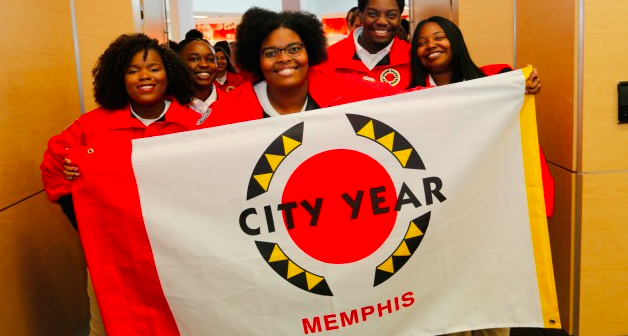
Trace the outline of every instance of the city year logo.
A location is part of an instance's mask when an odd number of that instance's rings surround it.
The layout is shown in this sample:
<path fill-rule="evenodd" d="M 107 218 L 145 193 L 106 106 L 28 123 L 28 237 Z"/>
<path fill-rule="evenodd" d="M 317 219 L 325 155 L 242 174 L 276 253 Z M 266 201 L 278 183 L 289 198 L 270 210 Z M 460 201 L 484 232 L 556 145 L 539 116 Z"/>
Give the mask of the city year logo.
<path fill-rule="evenodd" d="M 431 212 L 422 213 L 408 222 L 396 224 L 399 211 L 413 211 L 422 206 L 445 201 L 446 197 L 442 194 L 442 180 L 436 176 L 424 177 L 420 184 L 422 190 L 412 190 L 404 181 L 397 192 L 389 172 L 374 158 L 357 150 L 342 148 L 323 151 L 309 157 L 292 171 L 282 191 L 273 184 L 273 179 L 285 160 L 303 145 L 305 124 L 302 122 L 288 129 L 272 141 L 258 160 L 251 175 L 247 190 L 247 201 L 271 191 L 282 196 L 278 203 L 244 209 L 239 216 L 239 224 L 244 233 L 253 237 L 259 236 L 264 231 L 272 235 L 278 230 L 272 212 L 280 212 L 290 239 L 306 254 L 319 262 L 329 264 L 349 264 L 358 262 L 379 250 L 389 237 L 395 225 L 403 225 L 405 234 L 396 244 L 396 248 L 373 270 L 373 287 L 380 285 L 399 272 L 417 250 L 428 229 Z M 418 152 L 404 136 L 389 126 L 373 118 L 354 114 L 346 114 L 354 135 L 368 139 L 367 146 L 377 146 L 386 150 L 398 164 L 393 165 L 402 170 L 425 170 L 425 165 Z M 311 272 L 294 260 L 277 241 L 255 240 L 257 249 L 264 260 L 279 276 L 300 289 L 318 295 L 333 296 L 332 287 L 323 274 Z M 262 218 L 266 227 L 252 224 L 256 218 Z"/>
<path fill-rule="evenodd" d="M 396 86 L 400 81 L 400 73 L 395 69 L 390 68 L 385 70 L 380 74 L 380 81 L 388 83 L 393 86 Z"/>

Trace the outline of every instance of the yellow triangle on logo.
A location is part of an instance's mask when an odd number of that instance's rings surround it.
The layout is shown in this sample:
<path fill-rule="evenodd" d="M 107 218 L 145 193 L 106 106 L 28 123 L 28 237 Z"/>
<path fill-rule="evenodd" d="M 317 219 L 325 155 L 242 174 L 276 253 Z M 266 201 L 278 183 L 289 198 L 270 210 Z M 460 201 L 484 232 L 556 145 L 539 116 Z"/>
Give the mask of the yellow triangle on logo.
<path fill-rule="evenodd" d="M 313 274 L 308 272 L 306 272 L 306 279 L 308 287 L 308 290 L 310 290 L 320 283 L 324 278 Z"/>
<path fill-rule="evenodd" d="M 371 119 L 360 131 L 357 132 L 358 135 L 366 137 L 372 140 L 374 140 L 375 139 L 373 122 Z"/>
<path fill-rule="evenodd" d="M 405 167 L 412 152 L 412 148 L 408 148 L 410 149 L 401 150 L 393 152 L 393 153 L 397 158 L 400 162 L 403 167 Z"/>
<path fill-rule="evenodd" d="M 256 180 L 265 191 L 267 191 L 271 180 L 273 175 L 273 173 L 269 173 L 265 174 L 253 175 Z"/>
<path fill-rule="evenodd" d="M 288 259 L 287 257 L 281 250 L 277 244 L 275 244 L 274 248 L 268 261 L 269 262 L 273 262 L 286 260 Z"/>
<path fill-rule="evenodd" d="M 282 136 L 283 143 L 284 147 L 284 152 L 286 156 L 292 151 L 299 146 L 300 146 L 301 142 L 295 140 L 285 136 Z"/>
<path fill-rule="evenodd" d="M 408 247 L 405 242 L 406 241 L 402 241 L 402 242 L 395 252 L 394 251 L 393 256 L 410 256 L 411 254 Z"/>
<path fill-rule="evenodd" d="M 285 156 L 276 155 L 272 154 L 265 154 L 266 157 L 273 171 L 274 172 L 279 165 L 285 157 Z"/>
<path fill-rule="evenodd" d="M 390 273 L 394 273 L 394 267 L 392 257 L 391 257 L 388 259 L 383 263 L 379 266 L 376 268 L 382 271 Z"/>
<path fill-rule="evenodd" d="M 395 132 L 391 132 L 391 133 L 382 137 L 378 139 L 377 138 L 377 142 L 381 144 L 385 147 L 390 151 L 392 152 L 393 145 L 395 134 Z"/>
<path fill-rule="evenodd" d="M 304 270 L 295 264 L 291 261 L 289 261 L 288 264 L 288 268 L 287 279 L 289 279 L 295 276 L 304 272 Z"/>
<path fill-rule="evenodd" d="M 423 232 L 418 228 L 414 222 L 410 222 L 410 227 L 409 225 L 408 231 L 405 236 L 404 239 L 414 238 L 415 237 L 422 236 L 423 234 Z"/>

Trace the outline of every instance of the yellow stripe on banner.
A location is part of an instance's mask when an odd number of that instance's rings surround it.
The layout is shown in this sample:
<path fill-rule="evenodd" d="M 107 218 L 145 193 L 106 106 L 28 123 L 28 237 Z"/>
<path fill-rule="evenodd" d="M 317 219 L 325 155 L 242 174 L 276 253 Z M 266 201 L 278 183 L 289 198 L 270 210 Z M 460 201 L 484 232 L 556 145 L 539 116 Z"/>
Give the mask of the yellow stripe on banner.
<path fill-rule="evenodd" d="M 530 224 L 540 298 L 545 328 L 560 328 L 561 326 L 558 308 L 548 231 L 541 173 L 541 169 L 534 96 L 526 94 L 524 98 L 524 103 L 520 113 L 520 118 L 522 145 Z M 522 69 L 525 79 L 532 73 L 532 65 Z"/>

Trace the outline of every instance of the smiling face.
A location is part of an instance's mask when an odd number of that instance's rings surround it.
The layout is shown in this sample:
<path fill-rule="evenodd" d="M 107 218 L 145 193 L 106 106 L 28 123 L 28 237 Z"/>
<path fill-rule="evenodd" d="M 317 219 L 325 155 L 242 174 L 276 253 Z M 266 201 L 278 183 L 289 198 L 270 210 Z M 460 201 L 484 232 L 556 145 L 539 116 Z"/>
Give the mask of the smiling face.
<path fill-rule="evenodd" d="M 359 41 L 362 46 L 371 53 L 375 53 L 384 48 L 393 40 L 396 35 L 401 19 L 401 12 L 395 0 L 369 0 L 366 5 L 362 17 L 363 32 L 361 40 Z"/>
<path fill-rule="evenodd" d="M 144 56 L 144 50 L 137 52 L 132 58 L 125 74 L 124 79 L 126 90 L 130 98 L 132 107 L 140 116 L 150 118 L 153 111 L 163 110 L 164 98 L 167 85 L 167 77 L 164 65 L 161 57 L 157 51 L 149 49 L 145 59 Z"/>
<path fill-rule="evenodd" d="M 229 60 L 223 51 L 218 50 L 216 53 L 217 69 L 220 74 L 224 75 L 227 69 L 227 64 Z"/>
<path fill-rule="evenodd" d="M 191 72 L 194 84 L 196 90 L 210 90 L 212 83 L 216 77 L 217 71 L 216 57 L 214 53 L 207 43 L 203 41 L 194 41 L 187 44 L 181 52 L 181 57 Z"/>
<path fill-rule="evenodd" d="M 267 82 L 269 89 L 297 89 L 307 85 L 308 59 L 307 51 L 302 46 L 303 42 L 297 33 L 290 29 L 284 27 L 280 27 L 269 34 L 262 43 L 260 53 L 260 65 L 262 73 Z M 279 51 L 277 55 L 273 58 L 268 58 L 263 55 L 267 54 L 267 48 L 287 49 Z M 297 48 L 301 46 L 302 50 L 296 53 Z"/>
<path fill-rule="evenodd" d="M 452 54 L 450 42 L 440 25 L 433 22 L 428 22 L 421 27 L 418 38 L 418 47 L 416 51 L 416 54 L 422 65 L 430 74 L 448 72 L 452 71 Z"/>

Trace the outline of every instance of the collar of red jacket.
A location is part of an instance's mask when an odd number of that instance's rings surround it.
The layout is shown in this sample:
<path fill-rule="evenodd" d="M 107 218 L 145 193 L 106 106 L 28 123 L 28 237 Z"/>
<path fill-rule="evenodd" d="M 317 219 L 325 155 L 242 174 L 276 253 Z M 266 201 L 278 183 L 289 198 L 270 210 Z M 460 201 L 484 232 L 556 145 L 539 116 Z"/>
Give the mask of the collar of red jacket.
<path fill-rule="evenodd" d="M 348 69 L 365 72 L 370 72 L 361 60 L 353 58 L 356 53 L 356 51 L 354 40 L 355 29 L 349 36 L 333 45 L 329 49 L 329 63 L 334 68 L 339 68 Z M 409 64 L 410 60 L 410 44 L 407 42 L 395 37 L 391 50 L 389 54 L 390 63 L 387 67 Z"/>
<path fill-rule="evenodd" d="M 157 122 L 175 123 L 183 126 L 189 128 L 195 125 L 199 118 L 199 114 L 191 110 L 187 105 L 183 106 L 173 97 L 166 97 L 171 103 L 167 113 Z M 134 117 L 130 109 L 130 105 L 126 105 L 126 107 L 122 109 L 111 111 L 111 115 L 109 118 L 109 128 L 112 129 L 139 128 L 147 128 L 141 121 Z"/>

